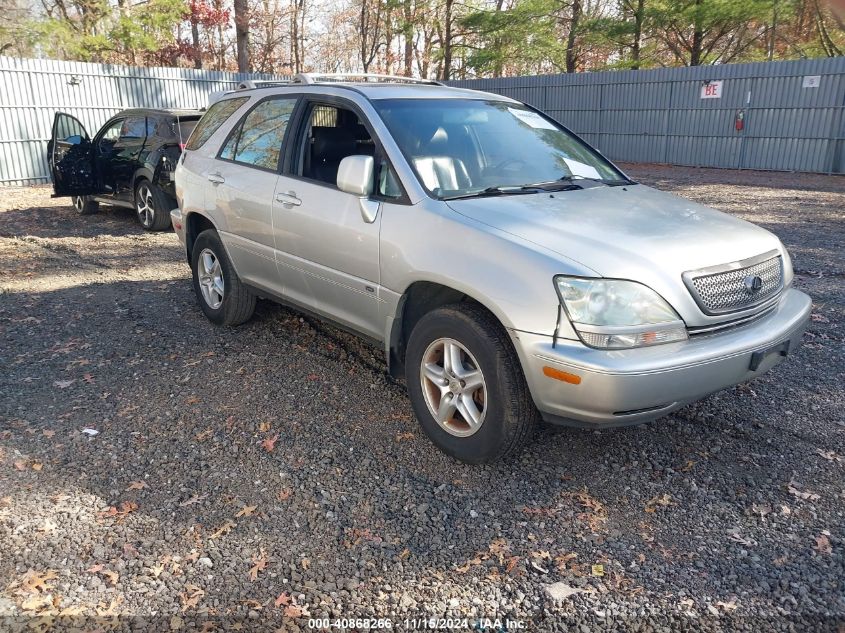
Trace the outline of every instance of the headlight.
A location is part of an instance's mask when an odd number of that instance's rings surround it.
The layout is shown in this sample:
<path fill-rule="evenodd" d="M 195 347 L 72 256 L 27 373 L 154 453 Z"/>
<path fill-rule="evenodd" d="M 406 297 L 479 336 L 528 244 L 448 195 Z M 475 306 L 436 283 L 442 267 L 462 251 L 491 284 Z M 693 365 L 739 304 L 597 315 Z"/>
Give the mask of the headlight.
<path fill-rule="evenodd" d="M 632 348 L 671 342 L 687 339 L 687 331 L 684 323 L 670 305 L 655 292 L 646 286 L 632 281 L 597 278 L 581 278 L 560 276 L 555 278 L 559 296 L 575 330 L 584 343 L 592 347 L 608 349 Z"/>

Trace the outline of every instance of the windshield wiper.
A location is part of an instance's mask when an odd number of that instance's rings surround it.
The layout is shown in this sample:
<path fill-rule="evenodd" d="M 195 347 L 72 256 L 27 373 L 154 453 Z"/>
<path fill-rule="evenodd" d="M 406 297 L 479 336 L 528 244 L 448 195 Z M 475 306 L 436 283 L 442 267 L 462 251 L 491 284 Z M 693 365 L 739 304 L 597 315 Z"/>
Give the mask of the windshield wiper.
<path fill-rule="evenodd" d="M 544 189 L 535 185 L 522 185 L 518 186 L 499 186 L 489 187 L 483 190 L 473 192 L 469 192 L 452 196 L 443 197 L 440 199 L 445 201 L 469 198 L 491 197 L 505 195 L 516 195 L 536 193 L 544 191 Z"/>

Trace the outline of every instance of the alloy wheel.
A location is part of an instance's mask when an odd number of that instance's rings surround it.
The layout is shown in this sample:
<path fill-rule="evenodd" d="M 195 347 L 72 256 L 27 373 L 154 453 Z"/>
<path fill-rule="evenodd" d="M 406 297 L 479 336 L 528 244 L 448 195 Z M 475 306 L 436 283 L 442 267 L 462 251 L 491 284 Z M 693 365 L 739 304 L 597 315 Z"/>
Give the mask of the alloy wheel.
<path fill-rule="evenodd" d="M 480 429 L 486 415 L 487 391 L 485 379 L 476 359 L 462 343 L 450 338 L 438 338 L 430 344 L 423 355 L 420 370 L 420 377 L 423 394 L 429 410 L 441 428 L 450 434 L 459 437 L 469 437 Z"/>
<path fill-rule="evenodd" d="M 138 190 L 136 205 L 136 210 L 139 220 L 144 227 L 150 227 L 153 223 L 155 215 L 155 211 L 153 203 L 153 196 L 150 187 L 146 184 L 142 184 Z"/>
<path fill-rule="evenodd" d="M 203 298 L 210 308 L 217 309 L 222 305 L 224 294 L 224 282 L 221 265 L 219 260 L 215 253 L 207 248 L 200 253 L 197 265 L 197 273 L 200 287 Z"/>

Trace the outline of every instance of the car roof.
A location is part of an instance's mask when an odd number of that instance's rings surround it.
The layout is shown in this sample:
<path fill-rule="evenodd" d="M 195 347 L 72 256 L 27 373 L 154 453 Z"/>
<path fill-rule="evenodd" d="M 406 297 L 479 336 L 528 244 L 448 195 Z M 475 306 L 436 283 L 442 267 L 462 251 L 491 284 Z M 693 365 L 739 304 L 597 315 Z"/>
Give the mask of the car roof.
<path fill-rule="evenodd" d="M 161 108 L 132 108 L 121 111 L 112 117 L 118 117 L 145 114 L 143 115 L 154 114 L 165 114 L 180 117 L 188 117 L 186 116 L 200 117 L 203 113 L 203 111 L 191 109 Z"/>
<path fill-rule="evenodd" d="M 292 93 L 323 94 L 331 92 L 327 89 L 345 89 L 356 92 L 373 101 L 388 99 L 480 99 L 517 103 L 517 101 L 502 95 L 467 89 L 447 86 L 435 83 L 415 83 L 360 81 L 319 81 L 312 83 L 303 83 L 299 82 L 268 84 L 228 91 L 219 98 L 228 98 L 253 94 L 263 95 Z"/>

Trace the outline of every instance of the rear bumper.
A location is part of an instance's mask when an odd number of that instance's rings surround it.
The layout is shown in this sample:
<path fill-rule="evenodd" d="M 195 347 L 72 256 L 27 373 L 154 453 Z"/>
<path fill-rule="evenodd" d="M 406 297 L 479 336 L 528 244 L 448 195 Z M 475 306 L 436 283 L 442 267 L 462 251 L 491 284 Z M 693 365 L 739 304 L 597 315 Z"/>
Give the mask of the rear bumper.
<path fill-rule="evenodd" d="M 186 232 L 183 219 L 183 214 L 179 208 L 176 208 L 170 211 L 171 224 L 176 234 L 183 246 L 186 246 Z"/>
<path fill-rule="evenodd" d="M 649 421 L 714 392 L 757 377 L 783 361 L 787 350 L 791 353 L 798 349 L 811 309 L 811 300 L 806 294 L 790 288 L 782 297 L 776 308 L 768 315 L 749 324 L 708 335 L 697 335 L 687 341 L 639 349 L 610 351 L 589 348 L 577 341 L 560 340 L 553 346 L 551 337 L 519 332 L 512 333 L 531 393 L 544 418 L 548 421 L 572 426 L 601 427 L 618 426 Z M 544 375 L 544 367 L 550 367 L 578 377 L 580 384 L 572 384 Z"/>

